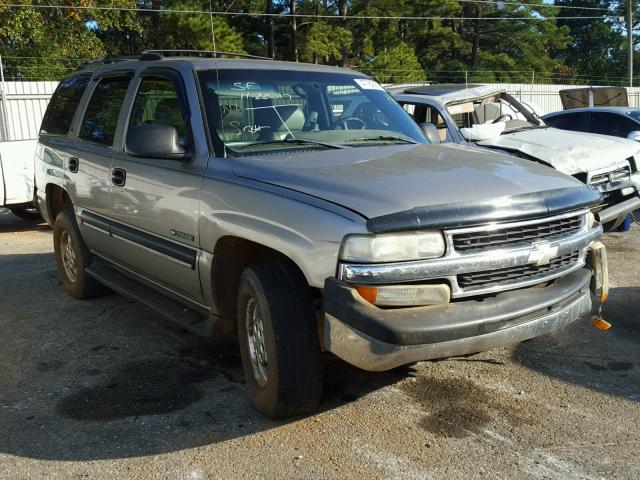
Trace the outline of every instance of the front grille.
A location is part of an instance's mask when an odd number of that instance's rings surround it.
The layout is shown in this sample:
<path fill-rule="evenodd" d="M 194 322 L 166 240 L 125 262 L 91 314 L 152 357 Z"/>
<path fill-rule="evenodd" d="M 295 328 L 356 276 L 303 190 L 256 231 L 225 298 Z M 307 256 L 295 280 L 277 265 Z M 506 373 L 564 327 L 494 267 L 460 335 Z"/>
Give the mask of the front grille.
<path fill-rule="evenodd" d="M 556 271 L 564 270 L 576 263 L 579 258 L 579 251 L 566 254 L 550 259 L 550 263 L 543 265 L 530 264 L 521 266 L 509 267 L 492 270 L 461 274 L 457 276 L 458 285 L 464 289 L 471 289 L 490 286 L 500 284 L 505 284 L 533 280 L 538 277 L 545 277 Z"/>
<path fill-rule="evenodd" d="M 591 177 L 589 184 L 596 186 L 600 186 L 609 183 L 614 183 L 622 181 L 630 180 L 630 170 L 628 166 L 609 172 L 597 174 Z"/>
<path fill-rule="evenodd" d="M 582 225 L 583 216 L 575 216 L 532 224 L 506 227 L 493 230 L 457 233 L 452 236 L 455 251 L 466 253 L 472 251 L 516 247 L 522 245 L 529 245 L 533 242 L 540 240 L 550 240 L 558 237 L 570 235 L 579 231 Z"/>

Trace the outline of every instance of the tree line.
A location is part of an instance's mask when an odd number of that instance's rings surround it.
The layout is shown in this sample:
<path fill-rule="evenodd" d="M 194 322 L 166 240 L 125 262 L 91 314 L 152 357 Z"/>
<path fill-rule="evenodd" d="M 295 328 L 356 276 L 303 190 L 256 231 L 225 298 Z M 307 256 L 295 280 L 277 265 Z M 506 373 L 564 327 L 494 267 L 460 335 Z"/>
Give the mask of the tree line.
<path fill-rule="evenodd" d="M 621 84 L 626 73 L 625 3 L 600 0 L 556 0 L 553 4 L 540 0 L 513 1 L 435 0 L 56 0 L 0 0 L 0 49 L 5 75 L 9 78 L 58 79 L 88 60 L 111 56 L 132 55 L 146 49 L 212 49 L 215 40 L 217 50 L 273 57 L 278 59 L 346 66 L 360 70 L 383 82 L 430 80 L 434 81 L 513 82 Z M 640 17 L 640 6 L 634 5 L 635 17 Z"/>

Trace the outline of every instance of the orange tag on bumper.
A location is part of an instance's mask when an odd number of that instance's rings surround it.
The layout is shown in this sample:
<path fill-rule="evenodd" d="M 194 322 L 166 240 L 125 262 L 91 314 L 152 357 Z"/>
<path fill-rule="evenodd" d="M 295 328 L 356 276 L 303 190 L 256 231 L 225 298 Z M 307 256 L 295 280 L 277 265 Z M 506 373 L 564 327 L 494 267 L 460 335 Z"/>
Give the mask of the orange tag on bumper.
<path fill-rule="evenodd" d="M 602 331 L 608 330 L 612 325 L 608 322 L 603 319 L 599 316 L 598 317 L 597 315 L 592 317 L 592 324 L 597 328 Z"/>

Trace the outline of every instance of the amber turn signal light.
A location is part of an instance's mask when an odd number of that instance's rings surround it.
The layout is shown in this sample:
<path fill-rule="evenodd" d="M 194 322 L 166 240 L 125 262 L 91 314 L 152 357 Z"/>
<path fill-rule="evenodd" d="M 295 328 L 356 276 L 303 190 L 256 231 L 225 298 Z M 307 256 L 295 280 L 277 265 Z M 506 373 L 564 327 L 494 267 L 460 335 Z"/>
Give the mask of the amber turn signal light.
<path fill-rule="evenodd" d="M 374 304 L 376 300 L 377 296 L 377 288 L 372 287 L 358 286 L 356 290 L 362 298 L 370 303 Z"/>

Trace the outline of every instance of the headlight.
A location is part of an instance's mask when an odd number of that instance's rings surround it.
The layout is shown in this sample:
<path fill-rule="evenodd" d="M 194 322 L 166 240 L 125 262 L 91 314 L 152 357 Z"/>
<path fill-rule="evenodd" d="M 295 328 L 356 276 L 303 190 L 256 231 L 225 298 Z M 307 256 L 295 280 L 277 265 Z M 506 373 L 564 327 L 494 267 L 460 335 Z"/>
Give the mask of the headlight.
<path fill-rule="evenodd" d="M 420 232 L 372 235 L 349 235 L 344 239 L 340 256 L 342 260 L 357 262 L 378 263 L 407 261 L 442 257 L 445 252 L 445 242 L 441 232 L 431 231 L 433 232 Z"/>

